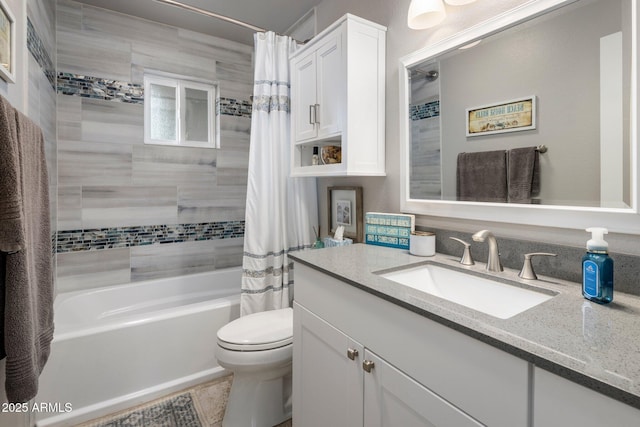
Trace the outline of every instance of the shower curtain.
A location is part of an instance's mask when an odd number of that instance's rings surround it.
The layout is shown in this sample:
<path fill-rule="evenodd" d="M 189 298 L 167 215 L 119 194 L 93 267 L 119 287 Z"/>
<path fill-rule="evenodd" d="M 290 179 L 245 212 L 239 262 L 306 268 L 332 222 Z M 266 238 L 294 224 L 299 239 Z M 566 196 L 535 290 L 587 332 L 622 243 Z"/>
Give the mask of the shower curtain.
<path fill-rule="evenodd" d="M 297 45 L 291 38 L 268 32 L 255 34 L 255 65 L 248 181 L 246 205 L 243 269 L 241 293 L 241 315 L 289 307 L 293 296 L 293 279 L 292 262 L 289 258 L 289 252 L 310 247 L 314 240 L 313 227 L 318 225 L 316 178 L 290 178 L 290 102 L 289 55 L 295 51 Z"/>

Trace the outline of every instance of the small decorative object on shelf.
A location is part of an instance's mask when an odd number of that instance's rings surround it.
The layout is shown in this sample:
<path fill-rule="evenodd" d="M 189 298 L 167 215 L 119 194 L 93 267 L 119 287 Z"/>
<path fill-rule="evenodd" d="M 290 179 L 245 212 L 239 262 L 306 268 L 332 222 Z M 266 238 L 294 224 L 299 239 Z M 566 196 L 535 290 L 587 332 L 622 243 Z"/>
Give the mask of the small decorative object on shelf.
<path fill-rule="evenodd" d="M 321 149 L 321 157 L 322 163 L 326 165 L 331 164 L 336 164 L 342 162 L 341 146 L 323 146 Z"/>
<path fill-rule="evenodd" d="M 397 214 L 369 212 L 365 214 L 365 223 L 366 243 L 376 245 L 404 249 L 410 249 L 410 239 L 411 233 L 415 231 L 415 216 L 408 214 Z"/>
<path fill-rule="evenodd" d="M 435 249 L 435 233 L 431 232 L 419 231 L 411 232 L 410 239 L 410 246 L 409 250 L 410 254 L 418 256 L 434 256 L 436 252 Z"/>
<path fill-rule="evenodd" d="M 318 153 L 319 151 L 319 147 L 314 145 L 313 150 L 312 160 L 311 164 L 314 165 L 318 165 L 319 163 L 319 157 Z"/>
<path fill-rule="evenodd" d="M 327 203 L 328 209 L 328 234 L 335 233 L 341 225 L 344 229 L 343 236 L 350 238 L 356 243 L 363 242 L 364 238 L 363 230 L 362 187 L 348 187 L 327 187 L 328 199 Z"/>
<path fill-rule="evenodd" d="M 315 227 L 313 227 L 314 233 L 316 237 L 316 239 L 312 246 L 312 249 L 318 249 L 323 248 L 326 246 L 320 238 L 320 226 L 318 226 L 317 232 Z"/>

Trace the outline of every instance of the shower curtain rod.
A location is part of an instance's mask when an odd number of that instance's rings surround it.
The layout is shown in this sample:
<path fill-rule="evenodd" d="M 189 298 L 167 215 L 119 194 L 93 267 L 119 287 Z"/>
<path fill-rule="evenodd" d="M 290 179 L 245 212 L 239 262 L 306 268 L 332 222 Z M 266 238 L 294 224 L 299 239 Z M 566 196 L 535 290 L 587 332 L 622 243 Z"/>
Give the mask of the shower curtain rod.
<path fill-rule="evenodd" d="M 157 2 L 162 3 L 183 9 L 196 13 L 215 18 L 240 26 L 259 32 L 267 32 L 267 30 L 263 28 L 232 18 L 203 9 L 173 0 L 154 0 Z M 305 43 L 292 38 L 296 43 L 301 44 Z M 277 33 L 275 34 L 282 35 Z"/>

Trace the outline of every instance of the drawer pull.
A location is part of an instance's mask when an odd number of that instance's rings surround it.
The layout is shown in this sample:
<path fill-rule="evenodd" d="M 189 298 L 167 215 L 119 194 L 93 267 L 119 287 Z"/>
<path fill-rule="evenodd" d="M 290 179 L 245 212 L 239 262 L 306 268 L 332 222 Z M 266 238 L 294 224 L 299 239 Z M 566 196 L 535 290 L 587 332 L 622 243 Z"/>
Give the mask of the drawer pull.
<path fill-rule="evenodd" d="M 314 125 L 316 122 L 314 111 L 315 111 L 315 107 L 312 103 L 310 106 L 309 104 L 309 124 L 310 124 Z"/>
<path fill-rule="evenodd" d="M 362 365 L 364 370 L 368 373 L 370 373 L 372 369 L 373 369 L 375 365 L 373 361 L 368 360 L 364 360 Z"/>
<path fill-rule="evenodd" d="M 356 360 L 355 359 L 359 354 L 358 350 L 356 349 L 349 348 L 347 351 L 347 357 L 352 360 Z"/>

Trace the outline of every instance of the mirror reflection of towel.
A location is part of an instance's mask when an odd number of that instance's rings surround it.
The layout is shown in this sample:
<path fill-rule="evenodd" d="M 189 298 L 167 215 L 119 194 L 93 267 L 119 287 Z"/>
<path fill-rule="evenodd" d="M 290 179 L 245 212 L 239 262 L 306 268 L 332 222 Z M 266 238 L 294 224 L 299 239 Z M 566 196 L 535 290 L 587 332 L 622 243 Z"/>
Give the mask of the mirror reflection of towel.
<path fill-rule="evenodd" d="M 508 155 L 508 194 L 510 203 L 515 203 L 530 204 L 533 196 L 538 195 L 540 190 L 540 178 L 539 153 L 536 147 L 528 147 L 524 148 L 518 148 L 509 150 Z"/>
<path fill-rule="evenodd" d="M 508 199 L 507 180 L 507 159 L 505 150 L 500 150 L 496 151 L 490 151 L 470 153 L 459 153 L 457 160 L 457 200 L 464 201 L 489 202 L 497 202 L 506 203 Z"/>

